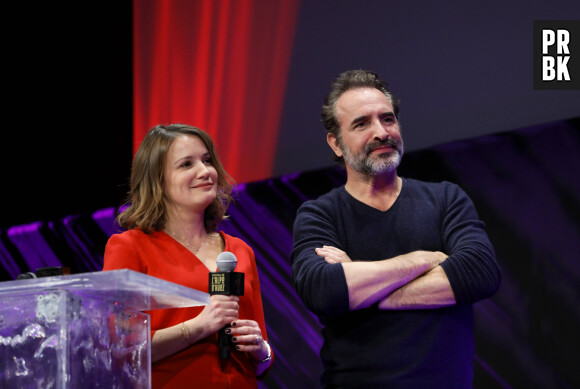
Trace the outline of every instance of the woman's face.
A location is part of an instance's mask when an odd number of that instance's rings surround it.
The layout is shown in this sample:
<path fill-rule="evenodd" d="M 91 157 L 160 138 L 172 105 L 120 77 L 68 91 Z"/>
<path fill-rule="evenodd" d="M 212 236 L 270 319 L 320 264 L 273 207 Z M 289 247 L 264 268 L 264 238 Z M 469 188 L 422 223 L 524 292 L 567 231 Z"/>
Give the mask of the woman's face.
<path fill-rule="evenodd" d="M 166 159 L 164 189 L 168 209 L 180 212 L 196 212 L 201 213 L 215 200 L 217 193 L 218 174 L 207 148 L 200 138 L 190 135 L 181 135 L 173 141 L 169 148 Z"/>

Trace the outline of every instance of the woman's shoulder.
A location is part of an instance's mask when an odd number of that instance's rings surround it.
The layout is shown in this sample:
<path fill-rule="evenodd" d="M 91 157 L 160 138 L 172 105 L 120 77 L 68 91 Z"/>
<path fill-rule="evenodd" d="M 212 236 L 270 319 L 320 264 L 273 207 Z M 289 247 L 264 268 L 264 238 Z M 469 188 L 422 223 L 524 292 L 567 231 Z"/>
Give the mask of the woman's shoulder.
<path fill-rule="evenodd" d="M 228 234 L 223 231 L 219 231 L 219 234 L 223 237 L 225 244 L 225 250 L 228 251 L 235 252 L 233 251 L 244 250 L 253 251 L 249 245 L 242 239 Z"/>
<path fill-rule="evenodd" d="M 146 233 L 138 228 L 133 229 L 120 231 L 110 236 L 109 241 L 122 242 L 141 242 L 159 238 L 162 233 L 157 231 L 154 231 L 150 233 Z"/>
<path fill-rule="evenodd" d="M 249 247 L 242 239 L 232 235 L 220 230 L 218 233 L 222 236 L 226 244 L 227 247 L 228 243 L 231 245 L 238 245 L 247 246 Z"/>

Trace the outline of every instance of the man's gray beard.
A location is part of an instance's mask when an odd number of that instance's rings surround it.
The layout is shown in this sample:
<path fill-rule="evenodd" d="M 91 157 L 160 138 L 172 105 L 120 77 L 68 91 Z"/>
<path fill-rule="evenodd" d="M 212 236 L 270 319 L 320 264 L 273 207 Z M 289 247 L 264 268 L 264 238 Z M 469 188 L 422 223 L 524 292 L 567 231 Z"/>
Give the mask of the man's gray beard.
<path fill-rule="evenodd" d="M 400 164 L 403 151 L 402 143 L 396 145 L 396 149 L 380 154 L 373 158 L 368 153 L 367 146 L 361 153 L 353 154 L 343 144 L 341 147 L 345 163 L 357 172 L 369 177 L 376 176 L 396 170 Z"/>

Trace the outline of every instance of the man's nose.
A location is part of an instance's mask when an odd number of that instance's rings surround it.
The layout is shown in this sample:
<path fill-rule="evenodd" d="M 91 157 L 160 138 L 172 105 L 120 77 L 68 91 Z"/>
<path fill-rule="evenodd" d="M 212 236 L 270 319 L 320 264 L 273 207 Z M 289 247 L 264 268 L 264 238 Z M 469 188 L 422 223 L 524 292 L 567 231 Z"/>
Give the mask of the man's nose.
<path fill-rule="evenodd" d="M 378 120 L 373 121 L 373 134 L 375 139 L 380 140 L 386 140 L 390 135 L 390 134 L 388 130 L 382 121 L 377 119 Z"/>

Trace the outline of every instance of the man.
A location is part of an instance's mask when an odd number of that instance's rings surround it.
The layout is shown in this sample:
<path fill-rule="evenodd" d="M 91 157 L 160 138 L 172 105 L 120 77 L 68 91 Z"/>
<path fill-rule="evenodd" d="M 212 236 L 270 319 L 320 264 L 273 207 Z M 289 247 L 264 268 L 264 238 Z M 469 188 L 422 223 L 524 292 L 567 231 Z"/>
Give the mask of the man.
<path fill-rule="evenodd" d="M 297 292 L 307 307 L 317 315 L 324 326 L 321 354 L 324 370 L 321 380 L 324 387 L 437 388 L 471 388 L 473 375 L 472 363 L 474 352 L 472 304 L 496 293 L 501 277 L 492 246 L 470 199 L 458 186 L 450 183 L 429 183 L 398 177 L 397 170 L 404 150 L 399 121 L 399 102 L 375 73 L 357 70 L 344 72 L 335 79 L 322 109 L 322 118 L 327 132 L 327 141 L 338 159 L 344 160 L 347 176 L 346 184 L 300 207 L 294 224 L 293 277 Z"/>

